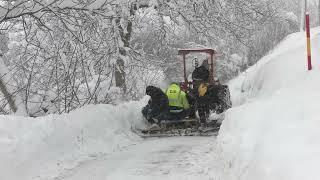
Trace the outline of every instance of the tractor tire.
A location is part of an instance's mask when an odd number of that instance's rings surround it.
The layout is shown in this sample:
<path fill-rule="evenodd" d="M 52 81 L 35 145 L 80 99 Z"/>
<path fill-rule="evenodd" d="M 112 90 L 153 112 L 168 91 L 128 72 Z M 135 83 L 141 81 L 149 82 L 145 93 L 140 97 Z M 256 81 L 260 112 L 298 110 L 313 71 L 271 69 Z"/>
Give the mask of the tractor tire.
<path fill-rule="evenodd" d="M 226 85 L 219 85 L 217 94 L 218 100 L 218 105 L 217 112 L 218 114 L 223 112 L 232 107 L 232 105 L 230 93 L 229 87 Z"/>
<path fill-rule="evenodd" d="M 230 91 L 227 85 L 211 85 L 208 89 L 208 90 L 205 96 L 207 98 L 207 102 L 209 106 L 209 109 L 213 111 L 218 114 L 219 114 L 226 111 L 228 109 L 232 107 L 232 104 L 230 96 Z"/>

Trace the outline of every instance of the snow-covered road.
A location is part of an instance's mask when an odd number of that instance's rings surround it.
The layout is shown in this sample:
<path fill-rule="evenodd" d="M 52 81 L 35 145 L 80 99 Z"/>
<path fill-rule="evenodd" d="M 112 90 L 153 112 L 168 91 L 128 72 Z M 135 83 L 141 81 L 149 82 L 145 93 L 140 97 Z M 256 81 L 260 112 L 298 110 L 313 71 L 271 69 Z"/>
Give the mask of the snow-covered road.
<path fill-rule="evenodd" d="M 111 155 L 104 155 L 97 157 L 93 160 L 81 163 L 73 169 L 64 171 L 57 179 L 66 180 L 103 180 L 110 179 L 114 180 L 131 179 L 129 180 L 138 179 L 140 180 L 145 179 L 184 179 L 182 180 L 189 179 L 217 179 L 212 176 L 215 167 L 213 163 L 208 167 L 209 164 L 207 156 L 214 154 L 215 149 L 214 147 L 215 137 L 176 137 L 174 138 L 162 138 L 148 139 L 139 144 L 133 145 Z M 212 156 L 209 160 L 212 161 Z"/>
<path fill-rule="evenodd" d="M 319 179 L 320 127 L 319 114 L 320 86 L 319 82 L 320 72 L 320 46 L 319 41 L 320 29 L 315 29 L 311 32 L 314 71 L 306 71 L 305 33 L 299 33 L 291 34 L 271 52 L 248 70 L 229 83 L 233 105 L 226 113 L 218 137 L 192 137 L 156 138 L 143 140 L 131 131 L 132 127 L 141 128 L 146 126 L 141 114 L 141 110 L 148 100 L 148 96 L 138 101 L 131 101 L 114 106 L 110 105 L 89 105 L 66 114 L 58 115 L 54 114 L 37 118 L 1 115 L 0 120 L 0 180 L 141 180 L 146 179 L 159 180 L 167 179 L 188 180 L 284 180 Z"/>

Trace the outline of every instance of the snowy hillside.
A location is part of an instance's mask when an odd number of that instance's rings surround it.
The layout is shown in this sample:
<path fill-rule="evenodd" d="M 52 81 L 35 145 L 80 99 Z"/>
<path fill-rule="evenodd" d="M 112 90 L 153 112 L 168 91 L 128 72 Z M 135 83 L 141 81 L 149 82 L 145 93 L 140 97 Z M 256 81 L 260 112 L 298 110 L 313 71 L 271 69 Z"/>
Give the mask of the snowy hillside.
<path fill-rule="evenodd" d="M 269 55 L 265 57 L 256 65 L 230 83 L 232 91 L 233 102 L 236 106 L 229 111 L 223 124 L 218 141 L 224 162 L 224 179 L 235 179 L 248 180 L 261 179 L 272 180 L 276 179 L 283 180 L 319 179 L 318 167 L 320 147 L 319 139 L 320 135 L 319 129 L 320 125 L 319 111 L 320 89 L 319 81 L 320 77 L 319 66 L 320 53 L 319 38 L 319 30 L 314 30 L 311 35 L 312 41 L 312 54 L 314 71 L 307 72 L 305 33 L 297 33 L 289 36 Z"/>
<path fill-rule="evenodd" d="M 319 179 L 318 167 L 320 147 L 318 140 L 320 136 L 320 122 L 319 113 L 320 85 L 319 58 L 320 60 L 319 30 L 313 30 L 312 35 L 313 71 L 307 72 L 306 68 L 305 33 L 298 33 L 290 35 L 271 53 L 230 83 L 234 107 L 227 112 L 218 137 L 200 138 L 174 138 L 143 140 L 130 131 L 132 126 L 144 126 L 140 113 L 141 109 L 147 102 L 147 97 L 138 102 L 130 102 L 116 106 L 106 105 L 87 106 L 68 114 L 54 115 L 38 118 L 28 118 L 13 116 L 0 116 L 0 160 L 1 180 L 58 179 L 96 180 L 109 179 L 198 179 L 249 180 L 263 179 L 270 180 L 284 180 Z"/>

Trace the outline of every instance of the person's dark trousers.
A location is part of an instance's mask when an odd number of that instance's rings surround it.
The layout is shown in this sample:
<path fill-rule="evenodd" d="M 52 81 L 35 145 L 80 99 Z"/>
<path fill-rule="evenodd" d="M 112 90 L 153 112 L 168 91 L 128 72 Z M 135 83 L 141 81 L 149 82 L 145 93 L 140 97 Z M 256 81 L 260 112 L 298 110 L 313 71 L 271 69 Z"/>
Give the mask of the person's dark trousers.
<path fill-rule="evenodd" d="M 204 125 L 207 121 L 207 119 L 209 115 L 210 111 L 209 112 L 209 107 L 205 105 L 199 105 L 198 108 L 198 112 L 200 119 L 200 123 L 204 123 Z"/>
<path fill-rule="evenodd" d="M 200 119 L 200 123 L 206 123 L 210 113 L 210 105 L 209 107 L 210 102 L 208 98 L 209 97 L 203 96 L 205 97 L 199 97 L 197 101 L 197 108 Z"/>
<path fill-rule="evenodd" d="M 153 119 L 156 119 L 157 123 L 161 123 L 162 120 L 168 120 L 169 118 L 169 111 L 168 110 L 164 110 L 162 111 L 158 114 L 158 115 L 153 117 Z"/>
<path fill-rule="evenodd" d="M 182 110 L 184 111 L 177 113 L 169 112 L 167 119 L 168 120 L 172 120 L 172 121 L 185 119 L 188 115 L 189 117 L 190 111 L 190 109 L 186 110 Z"/>
<path fill-rule="evenodd" d="M 196 117 L 195 113 L 196 115 L 196 106 L 195 108 L 196 104 L 196 97 L 197 95 L 193 92 L 191 92 L 187 94 L 187 99 L 190 105 L 189 114 L 190 115 L 186 115 L 190 117 L 188 118 L 194 118 Z"/>
<path fill-rule="evenodd" d="M 149 104 L 147 105 L 142 109 L 142 113 L 145 118 L 146 118 L 149 123 L 156 123 L 154 119 L 156 119 L 157 123 L 160 123 L 161 119 L 162 120 L 168 119 L 168 115 L 169 111 L 168 109 L 164 109 L 164 110 L 160 112 L 159 108 L 154 107 L 153 110 Z"/>
<path fill-rule="evenodd" d="M 148 103 L 144 108 L 143 106 L 142 113 L 146 120 L 150 123 L 154 123 L 154 120 L 152 118 L 154 117 L 154 113 L 153 111 L 155 110 L 152 110 L 150 105 Z"/>

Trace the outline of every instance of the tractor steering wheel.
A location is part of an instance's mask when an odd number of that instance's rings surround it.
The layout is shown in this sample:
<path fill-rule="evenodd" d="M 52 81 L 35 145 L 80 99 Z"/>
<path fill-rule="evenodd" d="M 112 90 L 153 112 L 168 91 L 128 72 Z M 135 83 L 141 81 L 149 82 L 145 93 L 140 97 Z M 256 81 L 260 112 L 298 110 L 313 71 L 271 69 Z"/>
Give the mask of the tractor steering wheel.
<path fill-rule="evenodd" d="M 194 58 L 192 61 L 192 63 L 195 68 L 199 66 L 199 62 L 197 58 Z"/>

